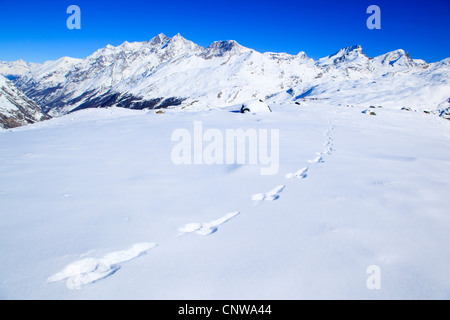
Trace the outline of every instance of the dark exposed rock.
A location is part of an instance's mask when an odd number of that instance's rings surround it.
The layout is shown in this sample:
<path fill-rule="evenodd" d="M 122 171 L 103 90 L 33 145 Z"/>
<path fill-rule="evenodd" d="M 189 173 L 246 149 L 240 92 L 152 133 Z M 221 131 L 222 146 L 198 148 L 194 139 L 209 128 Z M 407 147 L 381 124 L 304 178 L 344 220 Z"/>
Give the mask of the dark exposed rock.
<path fill-rule="evenodd" d="M 72 112 L 90 108 L 104 108 L 112 106 L 116 106 L 126 108 L 138 110 L 147 109 L 161 109 L 166 108 L 172 106 L 177 106 L 181 104 L 185 99 L 181 98 L 173 97 L 165 99 L 166 98 L 157 98 L 145 100 L 141 97 L 137 97 L 128 94 L 122 95 L 120 93 L 110 92 L 105 93 L 105 94 L 89 99 L 71 111 Z"/>

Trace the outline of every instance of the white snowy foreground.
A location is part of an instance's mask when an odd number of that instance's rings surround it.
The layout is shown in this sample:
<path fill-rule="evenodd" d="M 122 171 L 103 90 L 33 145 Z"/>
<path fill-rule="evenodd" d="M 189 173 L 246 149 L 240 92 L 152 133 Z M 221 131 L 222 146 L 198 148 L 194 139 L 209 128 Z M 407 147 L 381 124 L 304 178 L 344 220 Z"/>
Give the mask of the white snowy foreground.
<path fill-rule="evenodd" d="M 434 115 L 417 112 L 377 108 L 375 117 L 361 108 L 337 107 L 311 102 L 301 105 L 271 105 L 272 113 L 236 113 L 239 107 L 197 112 L 178 112 L 167 110 L 165 114 L 121 109 L 89 109 L 28 126 L 0 132 L 0 299 L 450 299 L 450 210 L 450 122 Z M 209 129 L 279 129 L 279 171 L 272 175 L 261 175 L 260 164 L 175 164 L 170 156 L 176 143 L 170 140 L 175 129 L 194 131 L 194 121 Z M 379 270 L 374 288 L 372 270 Z"/>

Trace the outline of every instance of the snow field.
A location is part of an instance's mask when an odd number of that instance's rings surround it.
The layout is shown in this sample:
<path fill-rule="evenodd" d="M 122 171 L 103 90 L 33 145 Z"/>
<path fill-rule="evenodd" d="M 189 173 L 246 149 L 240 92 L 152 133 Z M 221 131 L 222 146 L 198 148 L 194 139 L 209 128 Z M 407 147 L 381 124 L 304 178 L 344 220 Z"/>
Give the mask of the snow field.
<path fill-rule="evenodd" d="M 0 199 L 2 206 L 0 225 L 2 260 L 0 267 L 0 298 L 97 299 L 205 299 L 412 298 L 449 298 L 450 289 L 445 270 L 450 258 L 448 250 L 450 218 L 447 214 L 450 164 L 448 157 L 450 131 L 445 120 L 423 114 L 392 110 L 377 111 L 377 117 L 367 117 L 357 108 L 335 107 L 312 103 L 300 107 L 294 105 L 271 105 L 273 113 L 244 116 L 229 109 L 185 113 L 169 112 L 163 115 L 120 109 L 88 110 L 26 127 L 0 132 Z M 203 121 L 203 125 L 221 130 L 240 127 L 280 129 L 280 171 L 274 176 L 261 176 L 257 165 L 176 165 L 170 162 L 170 134 L 177 128 L 191 128 L 193 121 Z M 380 266 L 382 283 L 380 290 L 368 290 L 366 268 L 371 265 Z M 190 237 L 191 232 L 207 237 Z"/>

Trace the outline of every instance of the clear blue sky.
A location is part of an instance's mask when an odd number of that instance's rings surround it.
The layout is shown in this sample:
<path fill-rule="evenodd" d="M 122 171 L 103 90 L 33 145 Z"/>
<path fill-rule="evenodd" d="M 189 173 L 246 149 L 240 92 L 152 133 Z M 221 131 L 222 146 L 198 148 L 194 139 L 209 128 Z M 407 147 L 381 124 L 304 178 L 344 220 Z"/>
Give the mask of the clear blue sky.
<path fill-rule="evenodd" d="M 38 1 L 6 1 L 0 0 L 0 61 L 11 61 L 19 59 L 34 62 L 41 62 L 67 56 L 83 58 L 108 44 L 116 46 L 126 41 L 146 41 L 161 32 L 169 36 L 179 33 L 184 37 L 204 47 L 217 40 L 236 40 L 241 44 L 261 52 L 271 51 L 295 54 L 301 51 L 316 59 L 331 54 L 344 47 L 360 44 L 367 55 L 371 57 L 401 48 L 410 53 L 412 57 L 424 59 L 428 62 L 434 62 L 450 56 L 450 0 L 429 0 L 425 1 L 409 0 L 342 0 L 338 1 L 294 0 L 199 0 L 181 1 L 177 0 L 143 1 L 130 0 L 124 1 L 104 0 Z M 66 10 L 71 3 L 81 8 L 81 30 L 69 30 L 66 26 L 67 15 Z M 367 7 L 374 4 L 381 8 L 381 30 L 369 30 L 366 26 L 366 21 L 369 16 L 366 12 Z"/>

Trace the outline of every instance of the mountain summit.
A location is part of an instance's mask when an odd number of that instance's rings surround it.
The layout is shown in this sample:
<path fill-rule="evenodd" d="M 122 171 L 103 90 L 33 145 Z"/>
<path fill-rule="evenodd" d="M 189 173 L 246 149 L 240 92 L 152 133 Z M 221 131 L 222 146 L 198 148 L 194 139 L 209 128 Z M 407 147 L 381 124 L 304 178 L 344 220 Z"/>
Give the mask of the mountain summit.
<path fill-rule="evenodd" d="M 246 48 L 242 46 L 233 40 L 229 40 L 225 41 L 218 41 L 214 42 L 207 48 L 203 55 L 204 59 L 210 59 L 216 57 L 222 57 L 226 55 L 234 55 L 239 54 L 245 52 L 251 51 L 251 49 Z"/>
<path fill-rule="evenodd" d="M 354 61 L 360 58 L 364 59 L 368 59 L 366 55 L 363 52 L 362 46 L 358 45 L 354 45 L 356 46 L 352 46 L 341 49 L 335 53 L 325 58 L 323 58 L 319 60 L 319 64 L 337 64 L 345 62 Z"/>

